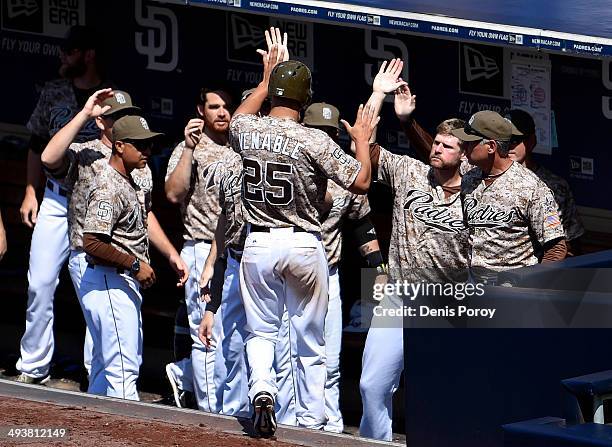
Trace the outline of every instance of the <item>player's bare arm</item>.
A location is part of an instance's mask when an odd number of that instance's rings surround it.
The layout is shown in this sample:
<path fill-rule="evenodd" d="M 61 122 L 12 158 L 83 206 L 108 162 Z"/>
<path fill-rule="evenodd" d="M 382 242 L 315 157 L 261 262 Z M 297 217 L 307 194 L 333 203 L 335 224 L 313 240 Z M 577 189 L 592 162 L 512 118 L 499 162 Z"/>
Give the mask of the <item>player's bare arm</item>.
<path fill-rule="evenodd" d="M 374 79 L 372 87 L 373 90 L 371 95 L 367 102 L 367 104 L 374 107 L 376 114 L 379 114 L 386 95 L 395 91 L 406 84 L 400 77 L 403 67 L 403 61 L 398 58 L 388 61 L 384 61 Z M 370 138 L 370 142 L 376 141 L 376 129 Z M 354 153 L 354 143 L 351 143 L 351 149 Z"/>
<path fill-rule="evenodd" d="M 252 94 L 244 101 L 240 105 L 234 115 L 243 114 L 255 114 L 259 112 L 264 101 L 268 95 L 268 86 L 271 72 L 278 63 L 289 60 L 289 55 L 287 47 L 287 36 L 286 32 L 281 40 L 280 29 L 272 27 L 270 30 L 265 32 L 268 49 L 267 51 L 259 49 L 257 51 L 262 57 L 263 67 L 264 67 L 262 80 Z"/>
<path fill-rule="evenodd" d="M 184 148 L 176 167 L 169 176 L 165 183 L 165 190 L 167 199 L 172 203 L 177 204 L 183 202 L 189 191 L 191 186 L 191 181 L 193 161 L 193 153 L 202 136 L 204 121 L 199 118 L 190 119 L 184 130 Z"/>
<path fill-rule="evenodd" d="M 211 244 L 211 247 L 203 268 L 199 283 L 200 289 L 200 296 L 201 300 L 207 303 L 211 303 L 210 288 L 210 283 L 213 277 L 215 263 L 221 253 L 223 253 L 225 248 L 224 246 L 225 230 L 227 221 L 225 214 L 221 213 L 219 216 L 214 237 Z"/>
<path fill-rule="evenodd" d="M 43 176 L 42 171 L 42 165 L 40 155 L 31 149 L 29 149 L 27 157 L 26 182 L 25 195 L 19 210 L 22 223 L 32 229 L 36 223 L 38 211 L 38 201 L 36 195 L 36 190 L 40 184 L 41 177 Z"/>
<path fill-rule="evenodd" d="M 182 287 L 188 279 L 189 272 L 187 266 L 165 234 L 153 212 L 149 211 L 147 218 L 148 232 L 149 238 L 154 247 L 167 259 L 170 265 L 177 274 L 178 278 L 177 287 Z"/>
<path fill-rule="evenodd" d="M 355 157 L 361 164 L 361 168 L 353 184 L 349 187 L 349 191 L 358 194 L 364 194 L 368 191 L 371 181 L 371 168 L 369 144 L 369 140 L 373 133 L 380 119 L 375 111 L 374 107 L 368 105 L 364 107 L 361 103 L 358 110 L 357 117 L 353 127 L 346 120 L 341 120 L 351 138 L 355 144 L 356 153 Z"/>
<path fill-rule="evenodd" d="M 416 107 L 416 95 L 412 95 L 408 85 L 404 85 L 396 90 L 394 98 L 394 107 L 395 113 L 399 120 L 401 126 L 408 138 L 412 147 L 414 147 L 420 157 L 424 162 L 428 163 L 433 140 L 432 136 L 421 127 L 412 117 Z"/>
<path fill-rule="evenodd" d="M 112 107 L 109 105 L 102 105 L 103 101 L 113 96 L 114 92 L 109 88 L 105 88 L 97 91 L 89 98 L 81 111 L 75 115 L 73 119 L 55 134 L 48 143 L 41 155 L 42 164 L 51 171 L 59 170 L 65 161 L 66 150 L 75 139 L 80 131 L 90 119 L 99 117 Z"/>

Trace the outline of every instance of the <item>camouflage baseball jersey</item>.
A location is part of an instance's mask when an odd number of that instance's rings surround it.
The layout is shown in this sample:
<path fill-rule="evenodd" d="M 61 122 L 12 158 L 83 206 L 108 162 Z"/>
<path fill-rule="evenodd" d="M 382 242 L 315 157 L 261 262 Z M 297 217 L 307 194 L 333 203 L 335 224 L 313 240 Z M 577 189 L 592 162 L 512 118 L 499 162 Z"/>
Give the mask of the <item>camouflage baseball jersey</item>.
<path fill-rule="evenodd" d="M 464 197 L 464 211 L 470 231 L 471 257 L 471 265 L 478 273 L 479 269 L 498 271 L 532 265 L 539 262 L 535 250 L 552 240 L 565 237 L 554 198 L 549 188 L 532 172 L 515 161 L 505 173 L 486 186 L 482 179 L 483 173 L 478 167 L 470 171 L 462 178 L 462 193 Z"/>
<path fill-rule="evenodd" d="M 246 226 L 244 218 L 241 199 L 242 179 L 242 158 L 237 154 L 232 152 L 230 158 L 224 159 L 221 164 L 220 171 L 219 200 L 220 210 L 227 218 L 225 233 L 225 246 L 233 249 L 239 251 L 243 250 L 246 237 Z"/>
<path fill-rule="evenodd" d="M 578 214 L 576 206 L 572 192 L 566 180 L 556 175 L 542 166 L 538 166 L 534 172 L 538 178 L 544 182 L 549 187 L 552 192 L 559 209 L 559 215 L 564 228 L 566 240 L 570 241 L 578 238 L 584 234 L 585 230 Z"/>
<path fill-rule="evenodd" d="M 193 152 L 193 156 L 190 189 L 181 206 L 184 228 L 184 240 L 212 240 L 220 211 L 218 199 L 219 171 L 219 166 L 222 160 L 234 155 L 229 147 L 216 144 L 203 133 L 201 139 Z M 176 146 L 169 160 L 166 176 L 166 182 L 177 165 L 185 148 L 184 141 Z"/>
<path fill-rule="evenodd" d="M 133 255 L 142 261 L 149 263 L 149 245 L 147 229 L 147 215 L 151 208 L 151 193 L 146 193 L 130 178 L 124 177 L 107 163 L 104 163 L 93 183 L 88 198 L 83 233 L 103 234 L 111 237 L 112 246 L 122 252 Z"/>
<path fill-rule="evenodd" d="M 391 238 L 389 252 L 389 267 L 391 280 L 423 280 L 432 282 L 461 281 L 467 279 L 468 254 L 468 235 L 463 218 L 460 193 L 456 193 L 446 198 L 441 185 L 435 180 L 433 168 L 408 156 L 397 155 L 381 148 L 378 171 L 378 181 L 391 187 L 394 199 Z"/>
<path fill-rule="evenodd" d="M 371 212 L 367 196 L 354 194 L 342 188 L 332 181 L 328 179 L 327 190 L 331 195 L 333 202 L 332 207 L 324 217 L 321 227 L 322 236 L 327 256 L 328 266 L 334 266 L 339 262 L 342 246 L 342 239 L 341 224 L 344 217 L 354 220 L 361 219 Z"/>
<path fill-rule="evenodd" d="M 108 163 L 112 150 L 98 139 L 83 143 L 73 143 L 66 152 L 69 162 L 66 178 L 60 180 L 68 191 L 68 220 L 70 247 L 73 251 L 82 249 L 83 226 L 87 209 L 87 198 L 91 187 L 100 172 Z M 153 183 L 150 168 L 146 165 L 145 168 L 133 170 L 130 174 L 133 180 L 145 194 L 151 195 Z"/>
<path fill-rule="evenodd" d="M 37 104 L 26 126 L 35 135 L 48 141 L 79 112 L 80 108 L 76 99 L 71 80 L 65 79 L 58 79 L 46 83 L 42 90 Z M 77 142 L 83 142 L 96 139 L 101 134 L 96 124 L 92 118 L 80 131 L 74 141 Z M 104 85 L 99 87 L 104 88 Z"/>
<path fill-rule="evenodd" d="M 360 163 L 348 155 L 323 132 L 317 129 L 307 128 L 290 119 L 283 119 L 269 116 L 263 117 L 241 114 L 234 116 L 230 124 L 230 140 L 233 149 L 240 154 L 243 160 L 243 203 L 246 221 L 254 225 L 269 227 L 281 227 L 296 226 L 308 231 L 320 231 L 320 215 L 323 210 L 328 177 L 345 188 L 351 187 L 361 168 Z"/>

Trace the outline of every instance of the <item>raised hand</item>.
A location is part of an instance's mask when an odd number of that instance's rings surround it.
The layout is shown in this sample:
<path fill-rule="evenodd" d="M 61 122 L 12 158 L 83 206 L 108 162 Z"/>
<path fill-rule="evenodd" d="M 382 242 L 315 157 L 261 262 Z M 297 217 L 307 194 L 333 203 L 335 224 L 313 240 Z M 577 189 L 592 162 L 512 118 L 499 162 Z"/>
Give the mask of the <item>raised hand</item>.
<path fill-rule="evenodd" d="M 185 143 L 186 148 L 190 149 L 194 149 L 199 142 L 201 138 L 204 123 L 203 119 L 195 118 L 189 121 L 184 129 Z"/>
<path fill-rule="evenodd" d="M 373 86 L 373 92 L 378 93 L 383 93 L 387 94 L 393 92 L 402 86 L 407 84 L 400 77 L 403 67 L 403 61 L 399 57 L 388 62 L 384 61 L 380 68 L 378 73 L 374 79 Z"/>
<path fill-rule="evenodd" d="M 285 61 L 289 61 L 289 52 L 287 47 L 287 43 L 288 37 L 286 31 L 281 37 L 281 32 L 279 28 L 271 27 L 269 31 L 267 29 L 265 32 L 266 41 L 269 53 L 273 45 L 277 44 L 279 49 L 278 58 L 278 62 Z"/>
<path fill-rule="evenodd" d="M 89 97 L 87 101 L 82 110 L 88 117 L 93 118 L 100 116 L 111 108 L 109 105 L 102 105 L 103 101 L 115 95 L 111 88 L 104 89 L 98 90 Z"/>
<path fill-rule="evenodd" d="M 404 121 L 409 119 L 411 115 L 414 111 L 416 107 L 416 95 L 412 95 L 408 85 L 404 85 L 399 88 L 395 91 L 394 106 L 395 112 L 400 121 Z"/>
<path fill-rule="evenodd" d="M 351 137 L 355 142 L 368 142 L 381 118 L 376 114 L 376 109 L 374 106 L 367 104 L 364 108 L 364 104 L 360 104 L 355 123 L 352 127 L 346 120 L 341 120 L 342 123 Z"/>

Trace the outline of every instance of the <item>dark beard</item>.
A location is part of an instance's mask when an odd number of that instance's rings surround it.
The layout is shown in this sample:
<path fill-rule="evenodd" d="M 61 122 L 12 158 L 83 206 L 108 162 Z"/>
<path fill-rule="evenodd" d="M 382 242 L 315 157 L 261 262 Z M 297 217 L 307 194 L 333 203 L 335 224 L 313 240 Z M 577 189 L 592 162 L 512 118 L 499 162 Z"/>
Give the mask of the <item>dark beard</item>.
<path fill-rule="evenodd" d="M 84 74 L 86 70 L 86 66 L 84 61 L 80 60 L 71 65 L 64 64 L 60 66 L 59 72 L 60 76 L 67 79 L 73 79 L 78 77 Z"/>

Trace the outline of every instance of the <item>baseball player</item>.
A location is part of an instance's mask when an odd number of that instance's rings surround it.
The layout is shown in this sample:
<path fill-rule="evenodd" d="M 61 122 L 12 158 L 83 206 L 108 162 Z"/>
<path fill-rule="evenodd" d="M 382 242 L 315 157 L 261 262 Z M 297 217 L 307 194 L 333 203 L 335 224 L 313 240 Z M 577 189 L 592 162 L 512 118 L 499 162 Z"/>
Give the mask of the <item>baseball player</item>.
<path fill-rule="evenodd" d="M 537 163 L 531 155 L 537 144 L 536 127 L 533 119 L 529 113 L 519 109 L 509 110 L 507 117 L 523 135 L 514 137 L 511 141 L 511 145 L 508 157 L 533 171 L 535 175 L 549 187 L 559 208 L 559 216 L 563 225 L 569 255 L 581 255 L 580 238 L 585 232 L 584 227 L 578 214 L 572 192 L 567 181 Z"/>
<path fill-rule="evenodd" d="M 464 129 L 456 129 L 451 132 L 466 143 L 466 153 L 469 161 L 478 167 L 465 174 L 462 180 L 463 209 L 469 229 L 471 272 L 480 280 L 494 283 L 498 271 L 563 259 L 566 254 L 565 233 L 559 217 L 558 208 L 551 191 L 534 173 L 509 157 L 511 136 L 521 136 L 521 132 L 509 121 L 493 111 L 481 111 L 471 116 Z M 538 258 L 538 252 L 543 252 L 542 259 Z"/>
<path fill-rule="evenodd" d="M 300 111 L 311 98 L 311 71 L 299 61 L 278 62 L 283 59 L 274 44 L 272 49 L 264 58 L 264 76 L 256 90 L 240 105 L 230 125 L 230 139 L 233 149 L 240 153 L 243 160 L 243 205 L 249 233 L 247 237 L 240 267 L 240 287 L 246 312 L 248 337 L 246 348 L 250 372 L 249 396 L 254 408 L 253 418 L 255 430 L 262 436 L 272 436 L 276 429 L 274 402 L 277 389 L 272 369 L 278 332 L 285 306 L 296 335 L 300 372 L 296 380 L 296 416 L 299 426 L 321 429 L 325 422 L 324 395 L 326 369 L 325 365 L 324 322 L 327 309 L 328 272 L 320 234 L 320 206 L 325 195 L 328 177 L 354 193 L 365 193 L 369 187 L 370 175 L 368 140 L 377 121 L 372 109 L 360 107 L 354 128 L 344 122 L 357 147 L 357 160 L 347 156 L 324 132 L 302 126 L 298 123 Z M 259 118 L 256 114 L 267 95 L 271 96 L 271 111 L 269 116 Z"/>
<path fill-rule="evenodd" d="M 244 417 L 250 416 L 250 404 L 248 396 L 248 374 L 244 347 L 247 336 L 246 327 L 246 316 L 239 289 L 239 268 L 246 236 L 246 226 L 242 210 L 241 197 L 243 166 L 239 154 L 233 153 L 231 157 L 223 160 L 220 167 L 219 204 L 221 209 L 214 240 L 201 277 L 200 285 L 203 300 L 207 302 L 204 316 L 199 329 L 199 336 L 203 343 L 210 346 L 215 339 L 217 346 L 215 357 L 214 379 L 216 392 L 217 411 L 222 414 Z"/>
<path fill-rule="evenodd" d="M 113 143 L 112 154 L 108 162 L 103 164 L 91 187 L 87 200 L 87 208 L 83 232 L 83 246 L 87 255 L 88 265 L 83 274 L 81 286 L 81 306 L 95 346 L 90 377 L 89 393 L 138 400 L 136 382 L 142 358 L 142 326 L 140 310 L 141 302 L 140 287 L 149 288 L 156 280 L 154 271 L 149 264 L 149 237 L 153 244 L 167 259 L 180 278 L 177 285 L 183 285 L 188 277 L 187 267 L 163 232 L 151 210 L 151 195 L 140 188 L 131 175 L 134 169 L 144 169 L 154 140 L 160 133 L 152 132 L 143 116 L 127 115 L 114 122 L 112 134 Z"/>
<path fill-rule="evenodd" d="M 174 393 L 177 406 L 181 405 L 177 397 L 180 390 L 189 391 L 193 389 L 200 410 L 216 412 L 215 390 L 213 381 L 216 341 L 207 348 L 198 338 L 198 328 L 204 312 L 205 304 L 200 301 L 198 285 L 205 261 L 209 253 L 219 213 L 218 194 L 218 174 L 220 161 L 231 156 L 232 152 L 228 145 L 228 134 L 231 100 L 228 94 L 221 90 L 210 91 L 202 88 L 197 109 L 200 118 L 190 120 L 185 129 L 185 140 L 176 147 L 170 158 L 167 171 L 165 188 L 167 197 L 172 203 L 180 203 L 183 220 L 185 242 L 180 256 L 188 263 L 190 278 L 185 288 L 185 296 L 192 340 L 192 349 L 191 358 L 166 365 L 166 372 Z"/>
<path fill-rule="evenodd" d="M 429 165 L 407 156 L 393 154 L 377 145 L 372 148 L 372 166 L 378 181 L 390 187 L 394 199 L 391 238 L 389 252 L 389 281 L 401 281 L 455 282 L 467 279 L 468 250 L 467 237 L 463 220 L 460 195 L 461 175 L 460 170 L 464 154 L 460 140 L 451 134 L 452 130 L 463 127 L 463 120 L 451 119 L 442 122 L 438 127 L 429 152 Z M 403 370 L 403 332 L 401 319 L 394 321 L 374 316 L 369 330 L 363 355 L 360 385 L 363 407 L 363 413 L 359 430 L 361 436 L 390 441 L 392 437 L 392 400 Z M 403 85 L 395 92 L 395 112 L 402 123 L 412 111 L 412 96 L 407 86 Z M 370 100 L 375 107 L 380 107 L 389 88 L 375 88 Z M 397 296 L 384 297 L 383 305 L 401 306 L 402 302 Z"/>
<path fill-rule="evenodd" d="M 80 293 L 80 286 L 83 273 L 87 267 L 83 245 L 83 228 L 87 206 L 87 197 L 91 186 L 103 167 L 107 164 L 112 152 L 112 126 L 117 119 L 127 114 L 140 112 L 138 108 L 133 105 L 129 93 L 117 90 L 104 89 L 96 92 L 90 97 L 81 111 L 51 139 L 41 156 L 41 160 L 49 176 L 59 181 L 68 190 L 68 226 L 70 253 L 68 268 L 78 296 Z M 145 194 L 150 194 L 152 187 L 152 178 L 149 166 L 132 171 L 132 177 Z M 96 123 L 100 131 L 99 138 L 83 143 L 72 143 L 83 126 L 93 119 Z M 95 351 L 97 347 L 93 346 L 91 350 Z"/>
<path fill-rule="evenodd" d="M 44 384 L 49 380 L 49 370 L 54 348 L 53 325 L 53 299 L 60 271 L 69 254 L 67 211 L 67 189 L 52 178 L 47 179 L 44 197 L 39 210 L 36 192 L 41 176 L 41 166 L 40 155 L 49 140 L 74 117 L 94 91 L 108 84 L 100 75 L 96 53 L 99 39 L 92 30 L 81 26 L 71 28 L 62 45 L 60 54 L 61 66 L 59 72 L 62 78 L 45 84 L 35 109 L 26 126 L 32 133 L 28 154 L 26 191 L 20 210 L 22 222 L 30 228 L 34 227 L 31 244 L 28 274 L 28 300 L 26 314 L 26 327 L 20 343 L 20 357 L 16 366 L 21 373 L 17 380 L 21 382 Z M 74 140 L 81 143 L 98 138 L 99 130 L 94 121 L 90 120 L 81 128 Z M 84 352 L 85 367 L 89 371 L 91 351 L 91 340 L 86 333 Z"/>
<path fill-rule="evenodd" d="M 512 137 L 510 144 L 509 158 L 532 170 L 551 190 L 559 209 L 559 213 L 565 232 L 566 242 L 568 250 L 567 256 L 577 255 L 581 253 L 580 238 L 584 233 L 584 227 L 578 214 L 572 192 L 567 181 L 535 162 L 531 155 L 537 144 L 536 128 L 532 117 L 525 111 L 519 109 L 509 110 L 507 117 L 523 135 Z M 412 109 L 402 124 L 411 143 L 420 155 L 424 152 L 423 148 L 431 144 L 431 136 L 410 116 L 415 107 L 416 96 L 412 96 Z M 475 167 L 466 161 L 462 166 L 462 172 L 464 173 Z"/>
<path fill-rule="evenodd" d="M 326 201 L 329 207 L 322 215 L 322 237 L 326 253 L 329 273 L 329 298 L 327 314 L 325 321 L 325 342 L 327 377 L 325 387 L 325 409 L 327 421 L 324 427 L 326 431 L 341 433 L 344 427 L 339 403 L 340 391 L 340 354 L 342 334 L 342 308 L 338 267 L 342 246 L 342 225 L 350 225 L 355 238 L 358 242 L 361 255 L 365 257 L 371 267 L 386 271 L 386 266 L 379 248 L 375 230 L 369 218 L 370 209 L 367 196 L 350 193 L 328 179 Z M 277 357 L 278 408 L 276 413 L 278 422 L 290 425 L 296 425 L 293 386 L 293 371 L 297 371 L 295 337 L 278 337 L 282 353 Z M 302 122 L 304 126 L 321 130 L 329 135 L 338 144 L 340 126 L 338 109 L 332 105 L 324 103 L 313 103 L 306 109 Z M 291 333 L 290 329 L 283 327 L 289 324 L 284 315 L 280 332 Z M 293 342 L 290 348 L 288 340 Z"/>

